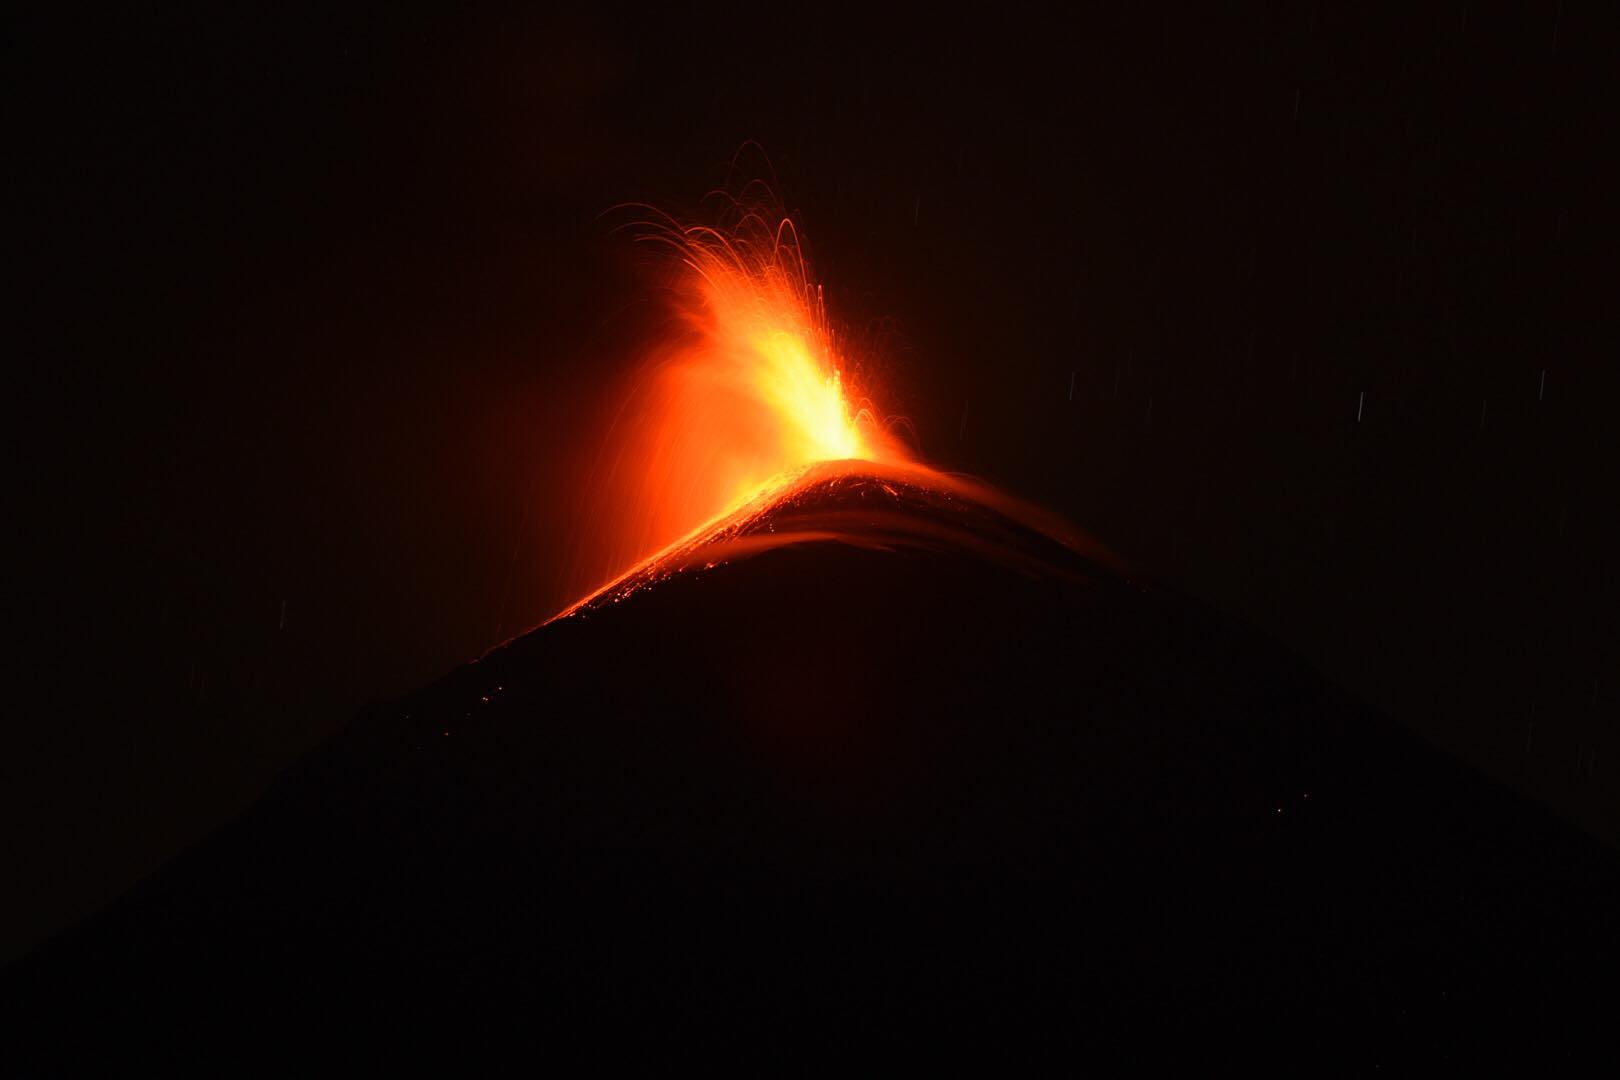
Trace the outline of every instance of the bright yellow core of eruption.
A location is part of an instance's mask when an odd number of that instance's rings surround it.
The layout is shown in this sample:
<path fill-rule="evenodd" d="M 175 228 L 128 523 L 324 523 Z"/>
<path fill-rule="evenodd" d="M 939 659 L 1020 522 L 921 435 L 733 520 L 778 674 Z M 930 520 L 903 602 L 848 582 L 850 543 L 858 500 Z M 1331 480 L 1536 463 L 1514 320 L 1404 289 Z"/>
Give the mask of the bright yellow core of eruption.
<path fill-rule="evenodd" d="M 824 375 L 800 337 L 778 329 L 753 343 L 761 362 L 754 381 L 761 399 L 776 411 L 791 432 L 796 433 L 791 456 L 806 464 L 822 460 L 867 457 L 860 433 L 844 397 L 841 377 L 836 367 Z"/>
<path fill-rule="evenodd" d="M 747 499 L 782 476 L 820 461 L 848 459 L 893 460 L 901 455 L 867 410 L 852 407 L 819 287 L 811 282 L 790 221 L 771 228 L 756 214 L 729 233 L 698 226 L 682 229 L 674 239 L 686 272 L 677 287 L 678 309 L 692 334 L 664 371 L 664 415 L 655 422 L 685 445 L 656 483 L 673 485 L 675 491 L 710 488 L 701 503 L 678 511 L 689 529 Z"/>
<path fill-rule="evenodd" d="M 642 238 L 669 246 L 678 258 L 677 272 L 670 284 L 676 321 L 666 341 L 654 351 L 626 403 L 593 480 L 596 503 L 581 544 L 591 561 L 581 567 L 581 586 L 607 581 L 819 461 L 853 459 L 897 464 L 907 457 L 855 394 L 824 310 L 821 289 L 813 283 L 790 221 L 747 211 L 727 230 L 668 222 L 649 230 Z"/>

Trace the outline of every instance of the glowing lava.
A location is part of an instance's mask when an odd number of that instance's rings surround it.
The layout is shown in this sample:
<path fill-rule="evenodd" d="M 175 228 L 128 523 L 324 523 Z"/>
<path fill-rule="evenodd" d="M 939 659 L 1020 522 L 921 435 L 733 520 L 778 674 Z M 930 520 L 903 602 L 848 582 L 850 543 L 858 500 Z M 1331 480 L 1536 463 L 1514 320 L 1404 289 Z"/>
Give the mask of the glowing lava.
<path fill-rule="evenodd" d="M 592 483 L 595 507 L 584 531 L 592 566 L 581 567 L 583 580 L 599 582 L 641 562 L 777 488 L 816 462 L 854 459 L 898 465 L 909 459 L 850 381 L 850 369 L 828 320 L 821 287 L 814 281 L 792 222 L 773 210 L 738 204 L 725 228 L 669 221 L 640 225 L 637 238 L 667 247 L 674 257 L 669 291 L 674 316 L 668 343 L 654 352 L 614 424 Z"/>

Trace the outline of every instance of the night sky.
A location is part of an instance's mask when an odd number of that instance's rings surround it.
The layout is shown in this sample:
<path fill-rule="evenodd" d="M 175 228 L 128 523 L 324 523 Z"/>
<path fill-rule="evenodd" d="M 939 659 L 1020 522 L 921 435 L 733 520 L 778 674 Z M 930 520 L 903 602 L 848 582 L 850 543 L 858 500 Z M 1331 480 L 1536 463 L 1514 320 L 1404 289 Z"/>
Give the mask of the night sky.
<path fill-rule="evenodd" d="M 1616 842 L 1620 621 L 1615 614 L 1616 368 L 1601 313 L 1612 285 L 1592 234 L 1606 65 L 1584 6 L 1490 8 L 1457 2 L 1385 19 L 1348 5 L 1281 5 L 1211 13 L 1083 11 L 1062 22 L 929 16 L 892 25 L 812 7 L 562 17 L 380 6 L 375 11 L 37 15 L 14 26 L 5 64 L 13 285 L 12 532 L 24 541 L 7 592 L 14 648 L 0 778 L 8 877 L 0 958 L 93 909 L 232 814 L 367 701 L 399 696 L 546 618 L 576 593 L 575 525 L 618 387 L 648 343 L 645 272 L 601 214 L 628 199 L 690 212 L 760 146 L 884 410 L 913 421 L 922 456 L 1060 510 L 1140 569 L 1267 632 L 1415 731 Z"/>

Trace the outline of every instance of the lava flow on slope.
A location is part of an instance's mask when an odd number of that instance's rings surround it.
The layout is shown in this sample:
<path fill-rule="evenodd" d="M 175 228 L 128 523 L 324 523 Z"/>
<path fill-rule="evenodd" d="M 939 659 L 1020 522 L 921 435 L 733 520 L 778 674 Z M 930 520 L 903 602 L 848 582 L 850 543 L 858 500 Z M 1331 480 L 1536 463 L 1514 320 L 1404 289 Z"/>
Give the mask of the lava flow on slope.
<path fill-rule="evenodd" d="M 917 465 L 848 460 L 819 462 L 774 479 L 733 510 L 705 524 L 558 614 L 553 620 L 589 614 L 681 572 L 700 572 L 772 549 L 799 544 L 838 543 L 876 550 L 925 549 L 969 554 L 1031 574 L 1076 579 L 1117 564 L 1113 556 L 1093 540 L 1040 510 L 977 482 Z"/>

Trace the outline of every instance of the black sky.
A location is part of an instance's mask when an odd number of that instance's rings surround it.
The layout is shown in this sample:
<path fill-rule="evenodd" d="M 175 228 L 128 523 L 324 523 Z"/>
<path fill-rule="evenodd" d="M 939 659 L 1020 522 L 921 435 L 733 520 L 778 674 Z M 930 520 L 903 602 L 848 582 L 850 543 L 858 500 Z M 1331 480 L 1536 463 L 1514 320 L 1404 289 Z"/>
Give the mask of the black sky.
<path fill-rule="evenodd" d="M 1148 572 L 1259 626 L 1424 735 L 1611 840 L 1620 838 L 1616 801 L 1615 376 L 1590 213 L 1600 188 L 1603 55 L 1585 7 L 1450 4 L 1384 18 L 1350 5 L 1245 6 L 1220 13 L 1084 11 L 1062 19 L 921 17 L 892 25 L 811 8 L 544 16 L 467 9 L 50 14 L 21 20 L 8 45 L 6 116 L 13 194 L 15 529 L 25 541 L 7 603 L 24 643 L 12 665 L 3 841 L 13 873 L 0 956 L 92 908 L 220 821 L 368 699 L 402 695 L 566 603 L 573 520 L 615 378 L 634 361 L 646 299 L 632 262 L 598 216 L 625 199 L 692 208 L 748 139 L 763 145 L 827 286 L 828 306 L 872 360 L 890 411 L 913 420 L 924 455 L 1058 508 Z"/>

